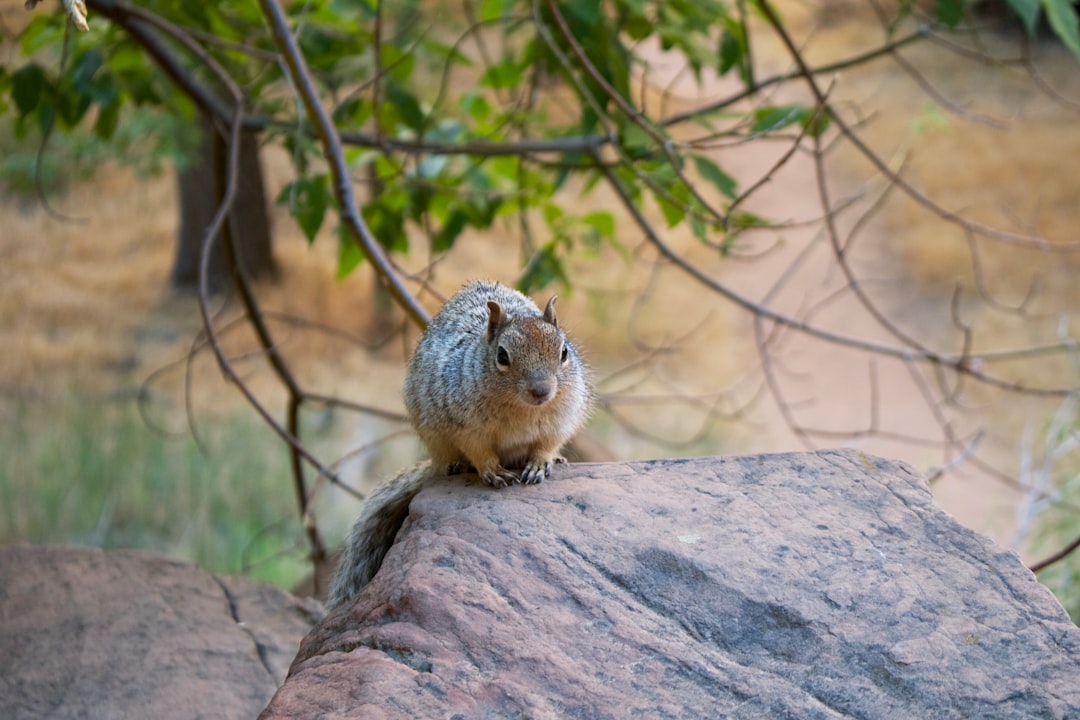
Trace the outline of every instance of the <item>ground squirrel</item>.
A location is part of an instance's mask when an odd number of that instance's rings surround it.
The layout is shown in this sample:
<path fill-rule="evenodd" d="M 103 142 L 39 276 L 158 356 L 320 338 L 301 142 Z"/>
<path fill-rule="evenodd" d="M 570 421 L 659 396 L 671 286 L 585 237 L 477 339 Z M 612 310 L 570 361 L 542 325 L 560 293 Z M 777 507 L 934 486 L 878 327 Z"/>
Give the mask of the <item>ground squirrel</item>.
<path fill-rule="evenodd" d="M 430 479 L 474 468 L 483 481 L 498 489 L 516 481 L 532 485 L 549 476 L 553 463 L 563 462 L 558 450 L 583 425 L 590 408 L 591 390 L 585 365 L 557 321 L 553 296 L 543 312 L 526 296 L 497 282 L 472 281 L 449 299 L 427 328 L 410 362 L 403 392 L 409 418 L 431 455 L 431 461 L 411 468 L 374 491 L 365 504 L 347 540 L 337 574 L 332 582 L 327 605 L 332 608 L 352 600 L 374 575 L 405 518 L 410 501 Z"/>

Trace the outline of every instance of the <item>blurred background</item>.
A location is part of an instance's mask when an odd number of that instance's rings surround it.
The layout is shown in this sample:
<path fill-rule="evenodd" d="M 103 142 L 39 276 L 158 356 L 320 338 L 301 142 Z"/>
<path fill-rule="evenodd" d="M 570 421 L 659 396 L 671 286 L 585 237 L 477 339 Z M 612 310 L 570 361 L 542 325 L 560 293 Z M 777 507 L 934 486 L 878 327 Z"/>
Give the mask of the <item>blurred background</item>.
<path fill-rule="evenodd" d="M 1073 326 L 1080 303 L 1075 228 L 1080 227 L 1080 80 L 1076 56 L 1048 26 L 1029 34 L 1008 4 L 960 3 L 971 15 L 953 33 L 941 26 L 942 3 L 932 3 L 890 27 L 890 3 L 777 1 L 792 42 L 809 67 L 839 66 L 818 78 L 830 101 L 880 162 L 922 195 L 907 194 L 833 127 L 814 144 L 804 135 L 717 131 L 706 152 L 738 186 L 750 231 L 720 243 L 705 242 L 689 223 L 672 223 L 658 203 L 643 203 L 643 213 L 679 255 L 739 297 L 858 341 L 905 348 L 904 336 L 944 354 L 1014 353 L 978 366 L 1009 383 L 1065 391 L 1079 387 Z M 104 134 L 96 111 L 67 129 L 19 122 L 14 76 L 29 56 L 55 71 L 64 52 L 63 31 L 27 44 L 26 29 L 52 6 L 29 12 L 15 0 L 0 3 L 3 37 L 0 58 L 8 112 L 0 116 L 0 486 L 0 541 L 145 548 L 193 560 L 214 572 L 244 573 L 291 588 L 310 571 L 310 544 L 298 508 L 288 449 L 229 381 L 210 352 L 182 243 L 200 235 L 209 220 L 181 216 L 184 182 L 198 185 L 199 135 L 165 103 L 127 103 Z M 1076 398 L 1066 392 L 1018 393 L 935 367 L 756 322 L 753 313 L 699 283 L 655 250 L 609 188 L 572 175 L 552 192 L 556 205 L 569 215 L 590 217 L 603 240 L 579 241 L 547 279 L 532 282 L 538 302 L 559 293 L 559 316 L 594 368 L 601 402 L 580 445 L 585 457 L 600 460 L 772 452 L 846 446 L 906 461 L 932 480 L 936 501 L 952 515 L 1033 563 L 1080 536 Z M 263 181 L 273 260 L 255 289 L 278 349 L 299 381 L 314 393 L 386 412 L 373 414 L 330 402 L 306 402 L 300 425 L 305 446 L 360 494 L 420 456 L 419 444 L 399 419 L 404 364 L 419 334 L 381 290 L 366 262 L 342 277 L 348 258 L 332 222 L 305 228 L 296 210 L 297 149 L 269 131 L 256 143 Z M 404 230 L 409 246 L 394 248 L 399 266 L 430 284 L 421 301 L 431 311 L 468 278 L 489 277 L 512 283 L 524 279 L 522 226 L 509 214 L 483 229 L 467 228 L 437 263 L 421 224 Z M 669 39 L 649 36 L 633 43 L 636 101 L 663 118 L 738 94 L 746 79 L 705 69 L 697 78 Z M 676 136 L 686 138 L 746 113 L 812 101 L 784 39 L 756 15 L 747 23 L 756 78 L 792 77 Z M 222 290 L 209 301 L 216 329 L 240 379 L 279 418 L 288 398 L 233 294 Z M 310 515 L 328 549 L 340 544 L 360 501 L 312 475 L 307 488 Z M 483 64 L 444 78 L 438 65 L 414 71 L 417 96 L 460 95 L 474 86 Z M 405 4 L 451 42 L 473 25 L 452 2 Z M 1078 618 L 1077 560 L 1072 557 L 1039 574 Z M 832 237 L 842 237 L 848 266 L 887 324 L 867 308 L 837 260 Z M 929 24 L 937 25 L 918 40 L 869 56 Z M 458 46 L 477 59 L 493 49 L 478 40 Z M 981 235 L 956 220 L 1001 231 Z M 278 89 L 281 112 L 296 112 Z"/>

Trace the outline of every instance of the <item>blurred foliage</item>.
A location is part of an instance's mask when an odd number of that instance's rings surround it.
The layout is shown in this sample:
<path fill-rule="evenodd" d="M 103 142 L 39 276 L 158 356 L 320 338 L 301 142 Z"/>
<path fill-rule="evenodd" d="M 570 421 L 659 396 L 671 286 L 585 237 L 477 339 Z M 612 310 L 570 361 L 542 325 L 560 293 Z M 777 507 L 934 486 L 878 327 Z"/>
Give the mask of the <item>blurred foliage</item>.
<path fill-rule="evenodd" d="M 41 132 L 32 128 L 25 138 L 16 138 L 10 117 L 0 122 L 0 188 L 11 195 L 22 198 L 36 197 L 38 186 L 50 193 L 63 192 L 73 184 L 89 179 L 106 163 L 116 163 L 132 167 L 141 176 L 157 175 L 168 167 L 167 162 L 180 163 L 184 161 L 184 151 L 196 138 L 184 139 L 192 126 L 183 123 L 175 116 L 147 107 L 134 107 L 123 110 L 123 119 L 108 142 L 81 128 L 52 136 L 44 152 L 38 153 L 41 146 Z"/>
<path fill-rule="evenodd" d="M 356 177 L 367 176 L 373 186 L 362 213 L 377 238 L 392 253 L 409 250 L 410 238 L 426 237 L 434 256 L 451 251 L 464 232 L 489 228 L 499 219 L 521 212 L 541 219 L 544 230 L 526 234 L 521 258 L 525 291 L 568 280 L 564 263 L 573 251 L 618 242 L 611 216 L 567 217 L 554 195 L 575 174 L 588 189 L 598 181 L 598 147 L 636 204 L 656 202 L 669 226 L 686 223 L 702 241 L 725 250 L 737 228 L 726 212 L 739 193 L 739 182 L 712 159 L 672 142 L 668 123 L 649 115 L 632 89 L 639 42 L 652 39 L 681 58 L 698 82 L 705 72 L 738 77 L 748 94 L 757 89 L 747 25 L 761 9 L 758 0 L 567 0 L 534 4 L 523 0 L 480 0 L 457 7 L 353 0 L 317 0 L 287 4 L 301 49 L 339 129 L 352 144 L 348 159 Z M 267 141 L 283 143 L 293 159 L 297 176 L 279 196 L 310 241 L 322 230 L 336 205 L 318 146 L 304 129 L 258 2 L 236 0 L 210 4 L 185 0 L 157 0 L 130 5 L 89 1 L 90 32 L 72 33 L 61 7 L 51 14 L 36 12 L 17 40 L 22 55 L 0 66 L 0 111 L 13 113 L 15 138 L 25 141 L 87 125 L 117 158 L 140 161 L 165 154 L 167 142 L 146 152 L 124 153 L 134 136 L 167 138 L 196 111 L 130 31 L 132 19 L 166 47 L 193 81 L 220 98 L 223 88 L 199 56 L 177 40 L 184 39 L 214 58 L 243 90 L 249 112 L 267 121 Z M 759 137 L 798 128 L 810 136 L 827 132 L 829 118 L 808 105 L 766 105 L 751 109 L 701 112 L 691 120 L 723 134 Z M 1008 0 L 1029 31 L 1044 16 L 1062 40 L 1080 54 L 1072 0 Z M 934 19 L 944 27 L 960 28 L 970 8 L 969 0 L 937 0 Z M 569 141 L 548 153 L 476 151 L 536 139 Z M 158 108 L 178 122 L 126 136 L 145 115 L 131 108 Z M 46 153 L 42 177 L 66 177 L 70 159 L 61 145 Z M 341 274 L 347 274 L 364 260 L 351 238 L 339 232 Z M 441 152 L 405 152 L 380 140 L 444 146 Z M 914 11 L 914 3 L 899 3 L 893 29 Z M 26 175 L 25 162 L 7 175 Z"/>
<path fill-rule="evenodd" d="M 1039 581 L 1050 589 L 1061 603 L 1075 624 L 1080 625 L 1080 553 L 1073 552 L 1060 561 L 1039 572 L 1038 577 Z M 1041 520 L 1045 523 L 1041 545 L 1049 551 L 1056 551 L 1080 535 L 1080 522 L 1075 513 L 1058 509 L 1047 513 Z M 1080 498 L 1080 482 L 1074 477 L 1069 483 L 1069 498 Z"/>

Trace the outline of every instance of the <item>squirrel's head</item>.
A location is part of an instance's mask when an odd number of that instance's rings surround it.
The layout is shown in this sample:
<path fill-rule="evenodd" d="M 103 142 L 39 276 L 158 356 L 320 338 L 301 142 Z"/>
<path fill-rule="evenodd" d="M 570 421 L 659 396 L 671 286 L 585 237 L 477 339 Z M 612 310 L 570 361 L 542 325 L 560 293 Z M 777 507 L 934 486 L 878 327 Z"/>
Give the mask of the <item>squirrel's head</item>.
<path fill-rule="evenodd" d="M 560 378 L 573 371 L 575 359 L 574 350 L 558 324 L 554 305 L 556 298 L 551 297 L 542 316 L 510 317 L 498 302 L 488 301 L 489 317 L 487 335 L 488 344 L 492 351 L 490 357 L 497 375 L 505 385 L 513 387 L 519 399 L 527 405 L 538 406 L 548 402 L 558 395 Z"/>

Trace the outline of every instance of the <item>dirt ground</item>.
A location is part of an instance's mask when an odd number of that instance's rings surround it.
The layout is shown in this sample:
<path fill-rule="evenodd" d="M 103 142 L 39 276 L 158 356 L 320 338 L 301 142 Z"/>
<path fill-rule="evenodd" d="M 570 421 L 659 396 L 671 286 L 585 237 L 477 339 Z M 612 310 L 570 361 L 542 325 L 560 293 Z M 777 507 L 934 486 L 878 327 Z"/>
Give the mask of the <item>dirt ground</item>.
<path fill-rule="evenodd" d="M 961 438 L 981 434 L 980 453 L 1004 476 L 1019 478 L 1025 461 L 1061 400 L 1033 400 L 974 388 L 962 411 L 927 402 L 909 367 L 788 332 L 775 354 L 784 405 L 764 385 L 750 316 L 663 263 L 632 233 L 622 240 L 632 251 L 632 264 L 610 255 L 577 260 L 573 291 L 560 298 L 560 315 L 595 365 L 603 400 L 592 427 L 618 459 L 685 454 L 769 452 L 846 444 L 907 461 L 924 473 L 951 461 L 940 447 L 940 413 Z M 58 221 L 39 209 L 5 199 L 0 205 L 0 347 L 0 422 L 14 397 L 53 400 L 75 391 L 116 397 L 150 387 L 171 420 L 182 426 L 184 365 L 169 366 L 186 353 L 200 326 L 194 301 L 166 289 L 177 215 L 172 177 L 138 178 L 128 169 L 108 167 L 54 203 L 72 222 Z M 1048 96 L 1020 69 L 963 60 L 941 47 L 927 42 L 902 53 L 925 72 L 939 99 L 888 59 L 828 77 L 834 96 L 869 120 L 859 131 L 883 158 L 949 211 L 1019 232 L 1032 229 L 1055 242 L 1074 241 L 1080 218 L 1080 182 L 1073 167 L 1080 152 L 1080 79 L 1074 59 L 1055 47 L 1039 47 L 1040 71 L 1070 102 Z M 974 299 L 971 250 L 962 232 L 894 192 L 883 209 L 867 222 L 849 256 L 877 302 L 903 329 L 938 349 L 958 351 L 963 338 L 949 314 L 957 281 L 967 287 L 958 310 L 977 330 L 974 347 L 1003 349 L 1052 342 L 1072 323 L 1079 298 L 1074 257 L 981 242 L 978 258 L 1000 305 L 1018 304 L 1035 278 L 1040 291 L 1022 316 Z M 897 344 L 850 294 L 835 294 L 842 283 L 818 224 L 783 229 L 774 250 L 753 261 L 724 258 L 679 230 L 667 238 L 677 249 L 740 294 L 760 301 L 783 279 L 772 305 L 851 335 Z M 364 268 L 343 281 L 335 279 L 336 247 L 328 227 L 310 248 L 282 207 L 274 209 L 276 254 L 285 272 L 282 284 L 260 290 L 264 305 L 364 336 L 389 325 L 372 314 L 371 274 Z M 275 325 L 303 382 L 315 390 L 398 411 L 402 363 L 416 335 L 399 336 L 375 351 L 316 332 Z M 961 463 L 934 486 L 939 502 L 964 523 L 1012 545 L 1025 494 L 993 473 Z M 841 17 L 848 4 L 833 2 L 831 13 L 793 2 L 787 8 L 812 64 L 825 63 L 880 43 L 881 29 L 869 18 Z M 771 179 L 747 209 L 772 218 L 808 220 L 821 214 L 813 163 L 804 155 Z M 467 237 L 437 271 L 437 286 L 447 294 L 470 275 L 514 279 L 519 260 L 496 230 L 490 237 Z M 879 175 L 850 149 L 839 148 L 830 160 L 828 182 L 835 198 L 861 193 L 863 209 L 883 190 Z M 205 353 L 194 366 L 196 407 L 207 413 L 242 406 Z M 718 163 L 746 184 L 765 173 L 784 147 L 755 144 L 718 151 Z M 270 404 L 281 396 L 258 360 L 248 360 L 249 379 Z M 778 44 L 762 38 L 757 53 L 770 72 L 792 68 Z M 288 162 L 271 150 L 265 158 L 272 197 L 288 178 Z M 348 427 L 348 444 L 362 446 L 387 428 L 362 418 Z M 1076 385 L 1074 367 L 1038 365 L 1039 379 Z M 804 426 L 829 431 L 808 441 L 791 432 L 780 411 L 783 406 Z M 612 199 L 564 190 L 567 206 L 608 207 Z M 698 90 L 677 79 L 672 86 L 687 104 L 720 88 Z M 677 73 L 658 52 L 649 71 L 659 80 Z M 1015 52 L 1014 39 L 999 38 L 991 51 Z M 845 230 L 859 222 L 854 211 L 840 219 Z M 250 347 L 250 340 L 236 336 L 234 350 Z M 637 428 L 664 438 L 664 443 L 643 438 Z M 424 263 L 420 255 L 403 261 L 413 269 Z M 809 247 L 807 259 L 792 272 L 793 263 Z M 854 428 L 877 431 L 845 438 Z"/>

